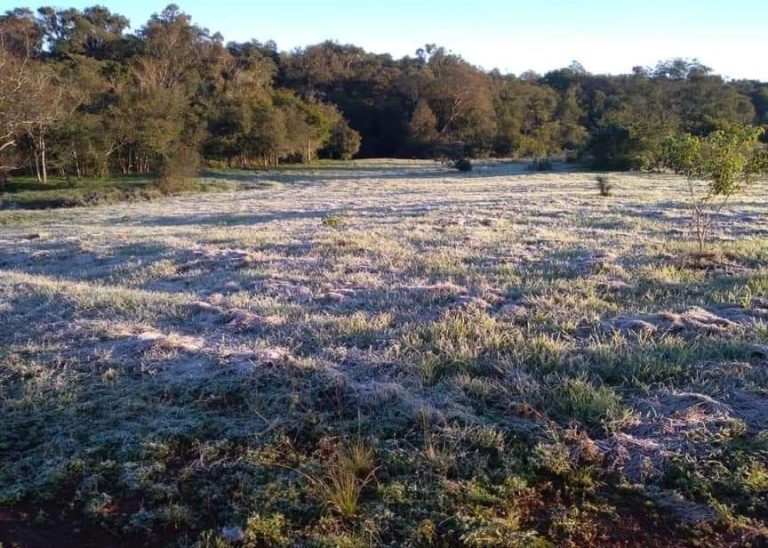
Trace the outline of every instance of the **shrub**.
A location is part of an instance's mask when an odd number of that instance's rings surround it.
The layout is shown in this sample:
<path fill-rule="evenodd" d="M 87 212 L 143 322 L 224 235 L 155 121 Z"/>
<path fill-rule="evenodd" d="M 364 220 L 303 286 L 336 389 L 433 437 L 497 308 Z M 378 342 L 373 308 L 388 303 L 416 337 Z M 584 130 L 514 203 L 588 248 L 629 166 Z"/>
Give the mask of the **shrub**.
<path fill-rule="evenodd" d="M 188 192 L 198 191 L 200 187 L 199 183 L 195 180 L 190 178 L 167 177 L 163 176 L 155 185 L 159 191 L 166 195 L 173 195 Z"/>
<path fill-rule="evenodd" d="M 327 145 L 321 151 L 321 155 L 333 159 L 350 160 L 359 152 L 362 142 L 360 133 L 350 128 L 345 120 L 342 117 L 333 129 Z"/>
<path fill-rule="evenodd" d="M 610 196 L 613 188 L 614 184 L 611 178 L 605 175 L 599 175 L 595 177 L 600 195 L 606 197 Z"/>
<path fill-rule="evenodd" d="M 453 164 L 454 168 L 461 172 L 468 172 L 473 169 L 473 165 L 470 160 L 471 159 L 465 158 L 460 158 L 462 159 L 455 160 Z"/>
<path fill-rule="evenodd" d="M 194 147 L 186 145 L 181 145 L 163 158 L 161 169 L 161 179 L 164 185 L 172 186 L 180 181 L 187 180 L 196 177 L 199 169 L 200 161 L 200 156 L 198 152 Z"/>

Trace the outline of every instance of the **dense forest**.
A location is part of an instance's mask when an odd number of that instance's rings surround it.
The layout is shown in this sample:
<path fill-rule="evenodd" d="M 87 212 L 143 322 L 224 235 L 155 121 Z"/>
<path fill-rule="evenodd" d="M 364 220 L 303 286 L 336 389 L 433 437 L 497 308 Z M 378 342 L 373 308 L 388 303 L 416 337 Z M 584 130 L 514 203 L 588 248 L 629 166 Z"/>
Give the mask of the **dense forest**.
<path fill-rule="evenodd" d="M 611 169 L 653 169 L 659 165 L 661 143 L 667 136 L 686 133 L 702 136 L 730 124 L 768 125 L 768 83 L 725 80 L 697 61 L 678 59 L 661 62 L 654 68 L 636 67 L 627 75 L 598 75 L 587 72 L 579 63 L 544 74 L 526 73 L 518 76 L 484 71 L 445 49 L 429 45 L 402 59 L 367 52 L 358 47 L 329 42 L 281 53 L 274 42 L 223 43 L 223 37 L 197 25 L 175 5 L 170 5 L 131 34 L 128 19 L 99 6 L 83 9 L 13 9 L 0 16 L 0 172 L 27 172 L 44 180 L 52 173 L 73 178 L 136 173 L 186 174 L 195 171 L 200 164 L 227 167 L 273 166 L 282 162 L 307 162 L 317 158 L 386 157 L 509 157 L 542 158 L 560 156 Z"/>

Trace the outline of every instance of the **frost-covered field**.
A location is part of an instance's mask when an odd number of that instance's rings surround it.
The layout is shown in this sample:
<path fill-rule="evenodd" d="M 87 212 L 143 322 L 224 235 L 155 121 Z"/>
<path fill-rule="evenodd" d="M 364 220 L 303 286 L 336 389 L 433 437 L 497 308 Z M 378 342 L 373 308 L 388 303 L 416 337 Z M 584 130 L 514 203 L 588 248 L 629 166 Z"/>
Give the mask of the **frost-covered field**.
<path fill-rule="evenodd" d="M 614 196 L 600 197 L 591 173 L 528 173 L 518 164 L 489 163 L 463 175 L 430 163 L 370 162 L 312 171 L 222 174 L 223 179 L 258 183 L 258 189 L 81 209 L 0 212 L 0 543 L 31 545 L 343 545 L 670 545 L 699 540 L 708 545 L 768 542 L 768 184 L 733 201 L 718 221 L 710 255 L 697 257 L 687 230 L 685 183 L 666 175 L 615 175 Z"/>

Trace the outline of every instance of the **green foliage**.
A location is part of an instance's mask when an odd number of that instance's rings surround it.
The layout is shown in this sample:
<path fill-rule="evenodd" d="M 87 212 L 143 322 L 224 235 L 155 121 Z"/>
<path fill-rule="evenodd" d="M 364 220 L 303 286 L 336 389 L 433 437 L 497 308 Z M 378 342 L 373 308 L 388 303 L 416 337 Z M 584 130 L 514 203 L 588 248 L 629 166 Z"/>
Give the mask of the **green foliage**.
<path fill-rule="evenodd" d="M 244 534 L 243 546 L 255 548 L 265 546 L 286 546 L 290 545 L 290 538 L 287 533 L 285 517 L 281 514 L 274 514 L 266 516 L 257 515 L 249 516 Z"/>
<path fill-rule="evenodd" d="M 664 163 L 670 169 L 687 178 L 689 190 L 689 201 L 692 212 L 692 224 L 694 228 L 700 252 L 704 250 L 708 234 L 716 217 L 732 196 L 745 190 L 757 177 L 768 172 L 768 149 L 758 141 L 763 134 L 763 129 L 750 126 L 730 126 L 725 129 L 715 131 L 708 136 L 703 138 L 688 134 L 670 138 L 664 143 Z M 701 181 L 707 184 L 703 189 L 697 183 Z"/>
<path fill-rule="evenodd" d="M 173 192 L 174 185 L 178 186 L 184 182 L 197 177 L 200 160 L 199 154 L 195 148 L 185 144 L 177 144 L 172 151 L 163 157 L 161 167 L 161 189 Z"/>
<path fill-rule="evenodd" d="M 702 142 L 700 138 L 689 134 L 685 134 L 678 137 L 672 137 L 667 139 L 664 144 L 664 162 L 666 166 L 677 173 L 682 174 L 691 179 L 696 178 L 701 172 L 702 164 L 701 160 L 702 148 Z"/>
<path fill-rule="evenodd" d="M 53 170 L 78 177 L 107 176 L 114 172 L 163 174 L 183 146 L 199 151 L 208 162 L 245 168 L 311 161 L 317 158 L 388 157 L 440 157 L 444 148 L 461 142 L 462 156 L 548 158 L 556 155 L 593 160 L 600 169 L 658 169 L 663 138 L 685 132 L 701 137 L 734 124 L 764 124 L 768 119 L 768 92 L 760 82 L 726 82 L 698 62 L 676 59 L 620 76 L 592 75 L 581 67 L 559 69 L 541 77 L 532 73 L 519 77 L 484 71 L 445 49 L 430 44 L 416 55 L 395 61 L 354 46 L 327 42 L 281 55 L 273 42 L 222 43 L 221 37 L 197 25 L 175 5 L 151 17 L 135 34 L 128 33 L 127 18 L 99 6 L 83 9 L 12 10 L 0 17 L 0 80 L 15 83 L 0 94 L 0 170 L 33 173 L 44 181 Z"/>
<path fill-rule="evenodd" d="M 326 145 L 320 152 L 324 156 L 333 159 L 350 160 L 359 152 L 361 144 L 361 137 L 358 132 L 350 128 L 344 119 L 341 117 L 334 127 Z"/>
<path fill-rule="evenodd" d="M 169 194 L 181 194 L 191 192 L 218 192 L 235 190 L 239 184 L 225 181 L 210 181 L 187 178 L 173 178 L 157 180 L 149 177 L 126 176 L 107 179 L 68 179 L 50 178 L 47 184 L 38 183 L 34 180 L 15 178 L 8 184 L 7 192 L 0 197 L 0 209 L 44 209 L 77 207 L 126 202 L 147 201 L 157 199 Z"/>

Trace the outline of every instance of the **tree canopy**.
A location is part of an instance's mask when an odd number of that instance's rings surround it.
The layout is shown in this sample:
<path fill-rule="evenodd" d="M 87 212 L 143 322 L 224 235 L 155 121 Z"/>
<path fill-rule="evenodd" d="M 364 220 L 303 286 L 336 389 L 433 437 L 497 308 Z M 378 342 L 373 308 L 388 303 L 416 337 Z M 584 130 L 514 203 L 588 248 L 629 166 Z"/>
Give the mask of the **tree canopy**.
<path fill-rule="evenodd" d="M 701 138 L 735 124 L 768 125 L 768 84 L 755 81 L 726 81 L 696 60 L 672 59 L 651 67 L 634 67 L 629 75 L 593 75 L 578 63 L 540 75 L 529 73 L 517 76 L 485 71 L 440 46 L 427 45 L 401 60 L 332 41 L 281 53 L 273 42 L 224 43 L 222 36 L 198 25 L 176 5 L 168 5 L 131 34 L 128 19 L 99 5 L 81 10 L 42 7 L 35 11 L 19 7 L 0 15 L 0 166 L 29 171 L 44 179 L 50 171 L 76 176 L 167 171 L 197 155 L 209 164 L 240 167 L 271 166 L 281 162 L 307 162 L 319 157 L 432 157 L 448 149 L 470 157 L 494 156 L 543 158 L 559 155 L 590 162 L 599 168 L 652 169 L 662 166 L 663 142 L 669 137 L 687 133 Z"/>

